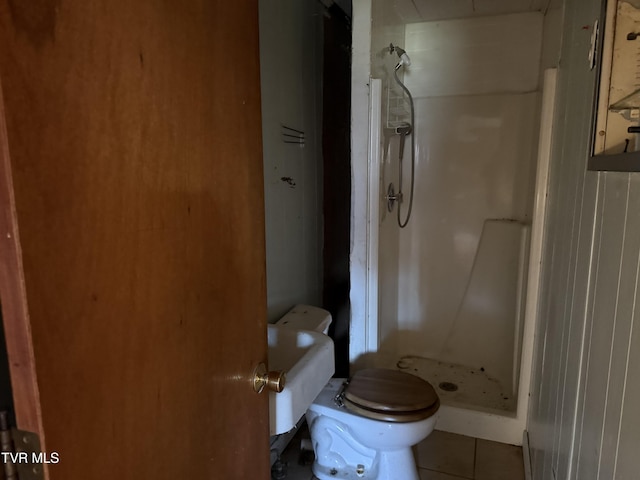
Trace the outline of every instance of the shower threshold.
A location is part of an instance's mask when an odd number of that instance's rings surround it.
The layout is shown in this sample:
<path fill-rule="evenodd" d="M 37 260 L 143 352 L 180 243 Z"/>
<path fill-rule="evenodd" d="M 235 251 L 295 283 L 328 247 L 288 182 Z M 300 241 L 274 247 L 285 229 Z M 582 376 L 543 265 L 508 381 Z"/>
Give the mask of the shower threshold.
<path fill-rule="evenodd" d="M 449 363 L 424 357 L 410 355 L 402 356 L 384 354 L 378 356 L 376 363 L 379 367 L 396 369 L 417 375 L 430 383 L 436 391 L 443 405 L 475 410 L 502 415 L 515 415 L 516 409 L 516 399 L 510 392 L 511 388 L 503 386 L 500 382 L 481 369 Z"/>

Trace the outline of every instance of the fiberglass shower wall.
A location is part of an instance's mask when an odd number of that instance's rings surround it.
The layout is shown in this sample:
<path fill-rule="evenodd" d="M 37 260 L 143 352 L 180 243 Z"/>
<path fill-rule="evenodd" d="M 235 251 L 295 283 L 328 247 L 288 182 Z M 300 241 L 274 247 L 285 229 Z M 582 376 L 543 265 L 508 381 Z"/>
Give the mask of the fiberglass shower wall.
<path fill-rule="evenodd" d="M 519 365 L 525 268 L 527 261 L 528 229 L 532 213 L 540 97 L 538 91 L 543 16 L 539 12 L 387 26 L 372 25 L 372 76 L 383 79 L 381 158 L 381 192 L 386 192 L 389 182 L 398 183 L 398 136 L 385 129 L 400 119 L 391 115 L 404 105 L 389 93 L 394 87 L 389 65 L 398 60 L 383 53 L 390 42 L 404 47 L 413 61 L 402 77 L 414 97 L 416 148 L 415 194 L 412 216 L 406 229 L 398 229 L 395 211 L 388 214 L 384 201 L 381 205 L 379 241 L 379 319 L 380 350 L 395 355 L 414 355 L 485 369 L 504 384 L 516 387 Z M 405 150 L 405 212 L 408 193 L 410 156 Z"/>

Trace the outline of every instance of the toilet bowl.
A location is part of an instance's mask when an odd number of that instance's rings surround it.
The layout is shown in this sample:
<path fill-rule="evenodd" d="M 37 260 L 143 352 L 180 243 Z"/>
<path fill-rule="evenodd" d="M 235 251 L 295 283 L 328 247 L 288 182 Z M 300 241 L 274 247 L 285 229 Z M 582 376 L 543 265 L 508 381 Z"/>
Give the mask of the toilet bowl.
<path fill-rule="evenodd" d="M 420 480 L 411 447 L 424 439 L 433 431 L 440 403 L 437 394 L 430 384 L 416 376 L 400 371 L 381 369 L 366 369 L 358 372 L 350 379 L 331 379 L 307 411 L 306 417 L 316 458 L 312 467 L 314 475 L 321 480 L 333 479 Z"/>

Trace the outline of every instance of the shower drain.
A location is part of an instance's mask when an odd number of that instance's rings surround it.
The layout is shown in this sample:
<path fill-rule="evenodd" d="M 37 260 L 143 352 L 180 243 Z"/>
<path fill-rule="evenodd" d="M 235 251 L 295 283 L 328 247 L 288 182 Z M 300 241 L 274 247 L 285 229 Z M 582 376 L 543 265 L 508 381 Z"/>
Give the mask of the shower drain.
<path fill-rule="evenodd" d="M 450 382 L 442 382 L 438 385 L 440 389 L 448 392 L 453 392 L 458 390 L 458 386 L 454 383 Z"/>

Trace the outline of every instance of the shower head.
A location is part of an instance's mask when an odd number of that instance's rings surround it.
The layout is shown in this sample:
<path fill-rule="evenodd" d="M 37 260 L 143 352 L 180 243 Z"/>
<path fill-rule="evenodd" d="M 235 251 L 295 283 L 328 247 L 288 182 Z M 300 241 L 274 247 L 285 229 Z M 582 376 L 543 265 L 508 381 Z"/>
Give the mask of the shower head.
<path fill-rule="evenodd" d="M 397 46 L 390 44 L 389 49 L 390 53 L 396 52 L 400 60 L 395 67 L 395 71 L 396 70 L 403 66 L 411 66 L 411 61 L 405 50 Z"/>

